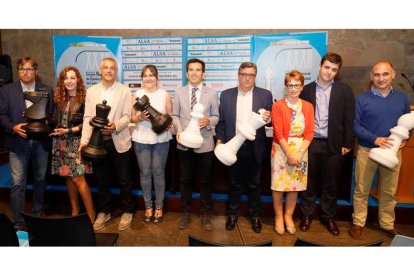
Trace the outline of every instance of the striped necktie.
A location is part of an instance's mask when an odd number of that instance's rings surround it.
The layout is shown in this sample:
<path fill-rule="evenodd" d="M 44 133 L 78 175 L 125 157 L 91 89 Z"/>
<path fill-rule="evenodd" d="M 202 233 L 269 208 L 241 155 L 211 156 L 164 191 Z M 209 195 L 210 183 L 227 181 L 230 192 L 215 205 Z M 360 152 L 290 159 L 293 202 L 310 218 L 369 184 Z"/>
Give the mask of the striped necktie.
<path fill-rule="evenodd" d="M 192 110 L 194 106 L 197 102 L 196 95 L 196 91 L 197 93 L 198 88 L 194 87 L 192 88 L 191 101 L 191 110 Z"/>

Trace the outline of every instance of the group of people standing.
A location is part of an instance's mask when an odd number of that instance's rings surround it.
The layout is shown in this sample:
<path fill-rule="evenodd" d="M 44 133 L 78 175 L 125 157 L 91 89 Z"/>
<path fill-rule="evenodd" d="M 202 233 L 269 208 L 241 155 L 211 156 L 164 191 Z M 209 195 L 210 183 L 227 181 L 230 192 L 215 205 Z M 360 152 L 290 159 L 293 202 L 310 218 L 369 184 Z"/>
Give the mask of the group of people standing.
<path fill-rule="evenodd" d="M 142 88 L 134 93 L 126 86 L 117 81 L 118 65 L 113 58 L 103 58 L 100 68 L 102 81 L 86 90 L 78 68 L 68 66 L 60 72 L 55 90 L 39 81 L 37 73 L 38 65 L 30 56 L 17 61 L 19 81 L 3 86 L 0 93 L 0 123 L 5 127 L 13 183 L 10 192 L 15 227 L 20 230 L 25 224 L 19 212 L 24 211 L 26 178 L 29 162 L 33 164 L 33 214 L 42 215 L 46 183 L 45 178 L 50 150 L 52 155 L 51 173 L 65 177 L 73 216 L 79 214 L 79 193 L 95 230 L 101 230 L 111 218 L 111 204 L 110 181 L 115 175 L 121 188 L 122 215 L 117 229 L 125 230 L 132 224 L 134 209 L 129 151 L 132 146 L 137 158 L 145 208 L 143 221 L 158 224 L 162 222 L 165 185 L 165 170 L 172 134 L 176 134 L 179 168 L 182 216 L 178 224 L 179 229 L 186 229 L 192 220 L 191 213 L 192 186 L 200 182 L 201 227 L 207 231 L 213 230 L 211 189 L 215 145 L 229 142 L 238 132 L 238 123 L 247 121 L 251 114 L 262 109 L 261 118 L 273 124 L 273 141 L 270 152 L 271 164 L 271 187 L 275 216 L 275 232 L 280 235 L 297 233 L 293 215 L 300 194 L 302 219 L 299 224 L 300 231 L 309 231 L 312 222 L 317 196 L 320 189 L 320 220 L 334 236 L 341 233 L 335 222 L 337 196 L 345 155 L 350 153 L 354 145 L 354 136 L 358 138 L 353 221 L 349 234 L 352 238 L 359 239 L 366 221 L 369 190 L 375 172 L 379 170 L 381 183 L 379 215 L 380 228 L 389 235 L 395 235 L 394 220 L 395 197 L 401 160 L 399 166 L 392 170 L 381 166 L 368 158 L 369 149 L 376 147 L 388 148 L 392 146 L 389 129 L 394 126 L 401 115 L 410 112 L 408 97 L 391 86 L 396 74 L 390 62 L 384 61 L 376 63 L 370 71 L 372 87 L 355 99 L 351 87 L 336 79 L 343 63 L 341 56 L 335 53 L 327 53 L 321 60 L 318 77 L 314 82 L 304 85 L 304 77 L 297 69 L 285 74 L 285 97 L 273 103 L 271 91 L 254 86 L 258 68 L 252 62 L 243 62 L 238 69 L 238 86 L 221 92 L 219 105 L 217 92 L 204 85 L 205 63 L 199 59 L 188 59 L 186 66 L 188 85 L 176 89 L 173 101 L 170 94 L 158 85 L 159 75 L 155 65 L 145 65 L 141 71 Z M 229 167 L 229 186 L 225 229 L 233 230 L 240 214 L 242 187 L 246 184 L 252 229 L 256 233 L 261 232 L 260 181 L 263 162 L 268 156 L 265 127 L 256 130 L 256 138 L 252 141 L 246 140 L 237 151 L 237 162 Z M 44 88 L 49 94 L 49 124 L 53 126 L 52 141 L 28 139 L 25 130 L 26 120 L 22 115 L 30 103 L 24 100 L 23 91 L 33 91 Z M 109 122 L 102 130 L 104 147 L 108 155 L 103 162 L 87 162 L 81 158 L 80 151 L 90 140 L 93 128 L 89 123 L 96 114 L 96 106 L 105 100 L 111 108 L 108 118 Z M 180 133 L 187 128 L 191 118 L 190 114 L 195 103 L 204 104 L 204 117 L 197 122 L 203 138 L 202 147 L 195 149 L 179 144 Z M 160 112 L 172 116 L 173 122 L 165 132 L 158 134 L 152 130 L 148 112 L 133 109 L 136 97 L 148 96 L 152 106 Z M 95 173 L 98 191 L 96 205 L 98 212 L 96 216 L 90 190 L 84 176 L 88 173 Z M 155 200 L 151 197 L 154 184 Z M 283 205 L 283 194 L 287 197 Z M 130 122 L 135 124 L 131 131 Z"/>

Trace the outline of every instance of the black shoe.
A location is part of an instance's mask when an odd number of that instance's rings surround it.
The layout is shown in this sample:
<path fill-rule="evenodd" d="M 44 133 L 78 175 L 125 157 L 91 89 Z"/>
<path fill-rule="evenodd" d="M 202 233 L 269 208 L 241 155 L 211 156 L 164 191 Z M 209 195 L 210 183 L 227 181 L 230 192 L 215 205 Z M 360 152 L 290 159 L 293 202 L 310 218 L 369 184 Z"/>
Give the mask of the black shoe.
<path fill-rule="evenodd" d="M 324 221 L 322 222 L 330 233 L 335 236 L 339 236 L 340 235 L 340 231 L 337 225 L 333 219 L 329 219 L 328 221 Z"/>
<path fill-rule="evenodd" d="M 299 227 L 301 230 L 301 231 L 305 232 L 309 231 L 312 220 L 311 216 L 304 216 L 301 221 L 299 225 Z"/>
<path fill-rule="evenodd" d="M 179 223 L 179 229 L 181 229 L 182 230 L 187 228 L 191 221 L 191 217 L 190 213 L 184 213 L 181 218 L 181 219 Z"/>
<path fill-rule="evenodd" d="M 262 224 L 260 218 L 252 218 L 251 221 L 253 231 L 257 233 L 260 233 L 262 229 Z"/>
<path fill-rule="evenodd" d="M 226 230 L 233 230 L 237 221 L 238 217 L 234 216 L 229 216 L 227 219 L 226 226 L 225 224 Z"/>

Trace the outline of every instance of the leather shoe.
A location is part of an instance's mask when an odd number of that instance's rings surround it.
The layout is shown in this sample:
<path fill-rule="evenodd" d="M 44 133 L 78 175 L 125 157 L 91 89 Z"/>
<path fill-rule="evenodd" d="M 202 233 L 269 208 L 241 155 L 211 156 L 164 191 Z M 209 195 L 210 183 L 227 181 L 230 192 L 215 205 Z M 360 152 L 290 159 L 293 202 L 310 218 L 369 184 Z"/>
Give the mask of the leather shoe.
<path fill-rule="evenodd" d="M 187 228 L 191 221 L 191 218 L 190 213 L 184 213 L 181 218 L 181 219 L 179 223 L 179 229 L 183 230 Z"/>
<path fill-rule="evenodd" d="M 212 226 L 211 216 L 209 215 L 203 215 L 202 218 L 202 228 L 207 231 L 209 231 L 213 230 L 213 224 Z"/>
<path fill-rule="evenodd" d="M 400 234 L 395 228 L 390 229 L 386 229 L 380 228 L 381 231 L 387 236 L 391 238 L 394 238 L 394 236 Z"/>
<path fill-rule="evenodd" d="M 257 233 L 260 233 L 262 229 L 262 224 L 260 218 L 252 218 L 251 221 L 253 231 Z"/>
<path fill-rule="evenodd" d="M 363 229 L 363 227 L 362 227 L 354 224 L 353 223 L 351 227 L 348 232 L 348 233 L 350 236 L 352 238 L 357 240 L 361 238 Z"/>
<path fill-rule="evenodd" d="M 312 220 L 313 219 L 309 216 L 304 216 L 306 217 L 303 217 L 299 225 L 299 227 L 301 230 L 301 231 L 305 232 L 309 231 Z"/>
<path fill-rule="evenodd" d="M 227 219 L 225 227 L 226 227 L 226 230 L 233 230 L 237 221 L 238 217 L 234 216 L 229 216 Z"/>
<path fill-rule="evenodd" d="M 339 236 L 340 232 L 340 231 L 334 220 L 330 219 L 327 221 L 322 223 L 326 226 L 326 227 L 329 232 L 333 235 L 335 236 Z"/>

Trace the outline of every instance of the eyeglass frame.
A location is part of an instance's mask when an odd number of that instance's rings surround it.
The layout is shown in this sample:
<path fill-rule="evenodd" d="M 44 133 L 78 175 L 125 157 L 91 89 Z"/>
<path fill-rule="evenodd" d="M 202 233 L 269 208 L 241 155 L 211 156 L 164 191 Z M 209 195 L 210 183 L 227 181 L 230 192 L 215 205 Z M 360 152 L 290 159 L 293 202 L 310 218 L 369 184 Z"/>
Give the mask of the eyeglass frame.
<path fill-rule="evenodd" d="M 29 73 L 30 72 L 31 73 L 37 69 L 34 68 L 18 68 L 18 71 L 21 72 L 25 72 Z"/>
<path fill-rule="evenodd" d="M 241 73 L 239 73 L 240 76 L 244 78 L 250 77 L 251 78 L 255 78 L 256 76 L 256 74 Z"/>
<path fill-rule="evenodd" d="M 285 85 L 288 89 L 299 89 L 304 85 L 300 84 L 289 84 Z"/>

